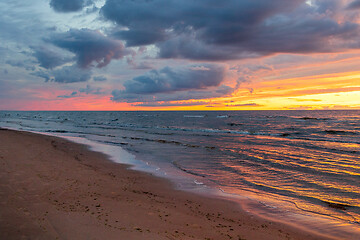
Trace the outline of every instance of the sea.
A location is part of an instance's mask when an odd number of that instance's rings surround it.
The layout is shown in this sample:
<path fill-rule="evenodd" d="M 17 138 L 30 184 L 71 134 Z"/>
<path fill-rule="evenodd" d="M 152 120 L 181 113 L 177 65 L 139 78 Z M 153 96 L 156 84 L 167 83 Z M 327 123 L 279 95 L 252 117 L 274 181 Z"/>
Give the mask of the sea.
<path fill-rule="evenodd" d="M 211 195 L 236 201 L 251 214 L 296 225 L 318 233 L 327 234 L 335 239 L 360 239 L 360 110 L 337 110 L 303 111 L 292 111 L 0 111 L 0 127 L 58 136 L 86 144 L 113 157 L 116 161 L 131 164 L 133 168 L 170 179 L 176 188 Z M 116 149 L 126 152 L 127 155 L 117 156 Z"/>

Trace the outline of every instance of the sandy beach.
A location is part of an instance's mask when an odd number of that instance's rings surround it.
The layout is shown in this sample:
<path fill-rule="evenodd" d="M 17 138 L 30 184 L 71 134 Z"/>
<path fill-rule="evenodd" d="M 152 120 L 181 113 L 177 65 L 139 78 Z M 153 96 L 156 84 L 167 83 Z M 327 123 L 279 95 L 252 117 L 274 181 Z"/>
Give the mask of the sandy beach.
<path fill-rule="evenodd" d="M 242 210 L 238 204 L 229 201 L 201 196 L 191 193 L 175 190 L 169 181 L 141 172 L 129 170 L 128 166 L 114 163 L 106 159 L 105 155 L 90 151 L 84 146 L 59 138 L 25 132 L 0 129 L 0 239 L 135 239 L 249 239 L 328 239 L 324 236 L 316 235 L 291 226 L 259 218 Z"/>

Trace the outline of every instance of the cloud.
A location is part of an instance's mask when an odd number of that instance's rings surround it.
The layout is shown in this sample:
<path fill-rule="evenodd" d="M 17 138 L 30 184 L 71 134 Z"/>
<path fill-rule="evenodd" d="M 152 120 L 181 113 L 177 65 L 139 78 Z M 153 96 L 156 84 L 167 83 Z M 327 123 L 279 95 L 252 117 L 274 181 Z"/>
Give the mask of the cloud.
<path fill-rule="evenodd" d="M 5 63 L 11 66 L 16 67 L 25 67 L 25 63 L 23 61 L 7 60 Z"/>
<path fill-rule="evenodd" d="M 84 88 L 80 88 L 79 91 L 80 93 L 91 94 L 100 95 L 105 93 L 101 91 L 103 89 L 99 88 L 94 88 L 89 85 L 88 85 Z"/>
<path fill-rule="evenodd" d="M 205 69 L 197 69 L 193 66 L 188 68 L 180 69 L 173 69 L 169 67 L 166 67 L 160 70 L 153 70 L 149 72 L 145 75 L 137 77 L 124 83 L 126 93 L 141 94 L 148 94 L 165 93 L 195 89 L 204 89 L 213 86 L 219 86 L 222 81 L 224 80 L 225 70 L 222 66 L 214 65 L 202 65 Z"/>
<path fill-rule="evenodd" d="M 157 43 L 157 47 L 159 48 L 159 52 L 158 56 L 161 58 L 171 58 L 200 60 L 215 61 L 244 58 L 260 56 L 259 54 L 251 53 L 246 51 L 240 52 L 234 47 L 228 46 L 223 48 L 216 46 L 209 45 L 198 39 L 195 36 L 183 34 L 176 37 L 172 38 L 167 41 Z"/>
<path fill-rule="evenodd" d="M 145 103 L 149 105 L 153 104 L 157 104 L 159 102 L 183 101 L 191 100 L 195 100 L 215 98 L 230 96 L 230 94 L 234 92 L 235 89 L 225 85 L 220 85 L 222 86 L 210 88 L 209 90 L 189 91 L 182 91 L 170 93 L 161 93 L 153 95 L 149 95 L 133 94 L 126 93 L 122 90 L 113 90 L 111 100 L 118 102 L 124 102 L 131 103 L 140 102 Z"/>
<path fill-rule="evenodd" d="M 82 10 L 85 6 L 88 6 L 92 4 L 94 2 L 90 0 L 51 0 L 50 2 L 50 6 L 57 12 L 64 12 L 62 13 L 74 12 Z"/>
<path fill-rule="evenodd" d="M 120 59 L 129 54 L 133 54 L 133 51 L 126 49 L 122 43 L 122 42 L 107 37 L 98 31 L 87 29 L 72 29 L 67 32 L 54 35 L 47 41 L 61 48 L 68 50 L 76 55 L 77 63 L 79 67 L 84 68 L 90 67 L 95 61 L 96 67 L 101 68 L 109 64 L 111 60 L 116 59 Z"/>
<path fill-rule="evenodd" d="M 108 79 L 106 77 L 102 76 L 95 76 L 94 75 L 93 80 L 99 82 L 105 81 Z"/>
<path fill-rule="evenodd" d="M 126 45 L 129 46 L 138 46 L 152 44 L 152 43 L 162 41 L 166 39 L 166 35 L 165 33 L 161 31 L 159 32 L 148 29 L 144 30 L 127 30 L 119 31 L 114 33 L 113 36 L 126 41 Z"/>
<path fill-rule="evenodd" d="M 127 63 L 131 66 L 132 66 L 133 69 L 153 69 L 154 67 L 150 62 L 146 62 L 144 61 L 139 63 L 135 62 L 133 57 L 128 57 L 127 59 Z"/>
<path fill-rule="evenodd" d="M 135 1 L 129 0 L 107 0 L 100 13 L 107 19 L 114 22 L 124 29 L 114 34 L 119 38 L 125 40 L 129 46 L 138 46 L 155 44 L 159 50 L 159 58 L 180 58 L 216 61 L 262 56 L 277 53 L 297 53 L 330 52 L 351 46 L 347 43 L 349 39 L 356 40 L 358 36 L 359 25 L 345 17 L 343 21 L 338 21 L 335 13 L 342 11 L 342 2 L 321 0 L 313 1 L 314 4 L 307 4 L 305 0 L 275 0 L 271 1 L 265 0 L 245 0 L 241 1 L 235 0 L 218 1 L 212 0 L 200 1 L 186 0 L 182 1 L 172 0 L 139 0 Z M 356 6 L 357 1 L 349 5 Z"/>
<path fill-rule="evenodd" d="M 88 95 L 89 94 L 91 94 L 100 95 L 105 93 L 101 91 L 101 88 L 94 88 L 89 85 L 88 85 L 84 88 L 80 88 L 79 91 L 74 91 L 70 94 L 57 96 L 59 98 L 72 98 L 81 96 L 78 94 L 84 93 Z"/>
<path fill-rule="evenodd" d="M 45 79 L 46 82 L 50 81 L 51 77 L 49 73 L 46 71 L 37 71 L 29 74 L 31 75 Z"/>
<path fill-rule="evenodd" d="M 34 71 L 35 69 L 34 65 L 32 64 L 35 63 L 31 60 L 25 59 L 27 60 L 7 60 L 5 63 L 13 67 L 16 67 L 23 68 L 29 71 Z"/>
<path fill-rule="evenodd" d="M 285 109 L 292 110 L 310 110 L 313 108 L 310 106 L 291 106 L 289 107 L 285 107 Z"/>
<path fill-rule="evenodd" d="M 355 9 L 359 9 L 360 7 L 360 0 L 356 0 L 352 2 L 348 5 L 347 9 L 352 9 L 350 10 Z"/>
<path fill-rule="evenodd" d="M 270 2 L 266 0 L 242 0 L 244 1 L 230 0 L 220 2 L 212 0 L 202 1 L 197 1 L 185 0 L 180 2 L 175 0 L 151 0 L 153 1 L 143 0 L 134 1 L 128 0 L 123 1 L 115 0 L 107 0 L 101 11 L 106 18 L 116 22 L 120 25 L 128 27 L 130 31 L 137 30 L 152 29 L 153 32 L 169 29 L 171 28 L 178 31 L 183 31 L 190 27 L 196 29 L 200 29 L 209 26 L 213 28 L 219 27 L 225 23 L 230 23 L 255 24 L 274 14 L 291 10 L 303 2 L 302 0 L 287 1 L 285 0 L 274 0 Z"/>
<path fill-rule="evenodd" d="M 244 104 L 238 104 L 226 105 L 226 107 L 259 107 L 264 106 L 256 103 L 246 103 Z"/>
<path fill-rule="evenodd" d="M 133 64 L 133 68 L 136 69 L 153 69 L 154 67 L 154 65 L 148 62 L 141 62 L 138 64 Z"/>
<path fill-rule="evenodd" d="M 75 91 L 70 94 L 68 95 L 62 95 L 56 97 L 60 98 L 72 98 L 77 97 L 77 92 Z"/>
<path fill-rule="evenodd" d="M 77 68 L 76 66 L 66 66 L 60 69 L 52 71 L 53 76 L 53 80 L 54 82 L 63 83 L 85 82 L 91 79 L 91 72 Z"/>
<path fill-rule="evenodd" d="M 209 102 L 205 102 L 201 101 L 202 102 L 179 102 L 181 103 L 175 102 L 163 102 L 159 103 L 159 102 L 148 103 L 144 103 L 134 104 L 134 106 L 151 107 L 164 107 L 181 106 L 196 106 L 209 104 Z"/>
<path fill-rule="evenodd" d="M 293 100 L 299 102 L 320 102 L 324 100 L 318 99 L 305 99 L 293 98 L 289 98 L 287 99 Z"/>
<path fill-rule="evenodd" d="M 112 93 L 112 100 L 120 102 L 124 101 L 129 103 L 134 102 L 144 102 L 173 101 L 177 101 L 193 99 L 202 99 L 226 96 L 234 92 L 234 88 L 222 84 L 225 78 L 226 71 L 224 67 L 220 65 L 208 64 L 204 64 L 200 65 L 196 65 L 180 68 L 172 68 L 168 67 L 158 70 L 153 70 L 141 76 L 139 76 L 127 81 L 123 84 L 125 89 L 123 90 L 114 90 Z"/>
<path fill-rule="evenodd" d="M 63 53 L 58 50 L 53 49 L 49 47 L 42 46 L 38 46 L 33 48 L 34 52 L 33 56 L 37 59 L 40 64 L 40 66 L 47 69 L 51 69 L 64 64 L 73 60 L 71 58 L 67 56 Z"/>
<path fill-rule="evenodd" d="M 51 81 L 61 83 L 70 83 L 81 82 L 85 82 L 91 79 L 91 75 L 92 75 L 91 71 L 78 68 L 78 67 L 74 65 L 72 66 L 65 66 L 59 69 L 48 71 L 38 71 L 31 74 L 45 79 L 45 81 Z"/>
<path fill-rule="evenodd" d="M 93 90 L 91 86 L 89 85 L 87 85 L 86 88 L 80 88 L 79 91 L 80 92 L 88 94 L 92 92 Z"/>

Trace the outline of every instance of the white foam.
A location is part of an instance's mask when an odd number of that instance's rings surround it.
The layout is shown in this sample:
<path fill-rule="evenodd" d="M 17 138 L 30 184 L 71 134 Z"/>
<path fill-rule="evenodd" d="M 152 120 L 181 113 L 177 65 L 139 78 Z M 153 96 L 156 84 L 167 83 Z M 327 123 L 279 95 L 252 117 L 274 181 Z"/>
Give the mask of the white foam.
<path fill-rule="evenodd" d="M 124 164 L 135 165 L 139 164 L 140 161 L 136 159 L 134 155 L 130 153 L 118 146 L 109 145 L 97 142 L 92 141 L 85 138 L 76 137 L 68 136 L 61 136 L 61 137 L 71 141 L 89 146 L 91 151 L 99 152 L 103 153 L 107 155 L 111 161 L 118 163 Z"/>
<path fill-rule="evenodd" d="M 204 185 L 204 183 L 196 180 L 194 180 L 194 183 L 197 185 Z"/>

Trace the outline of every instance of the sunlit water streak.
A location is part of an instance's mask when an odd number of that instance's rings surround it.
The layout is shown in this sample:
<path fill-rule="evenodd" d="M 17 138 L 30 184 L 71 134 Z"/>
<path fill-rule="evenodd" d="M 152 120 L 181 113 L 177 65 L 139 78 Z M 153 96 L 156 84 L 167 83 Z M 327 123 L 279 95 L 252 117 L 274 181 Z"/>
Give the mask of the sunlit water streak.
<path fill-rule="evenodd" d="M 205 185 L 221 189 L 228 193 L 249 196 L 268 206 L 285 209 L 293 213 L 297 212 L 328 217 L 359 230 L 360 214 L 360 111 L 250 111 L 228 112 L 6 112 L 0 113 L 0 126 L 59 135 L 79 137 L 109 145 L 120 146 L 169 176 L 182 175 L 192 179 L 198 185 Z M 190 187 L 183 183 L 182 188 Z"/>

